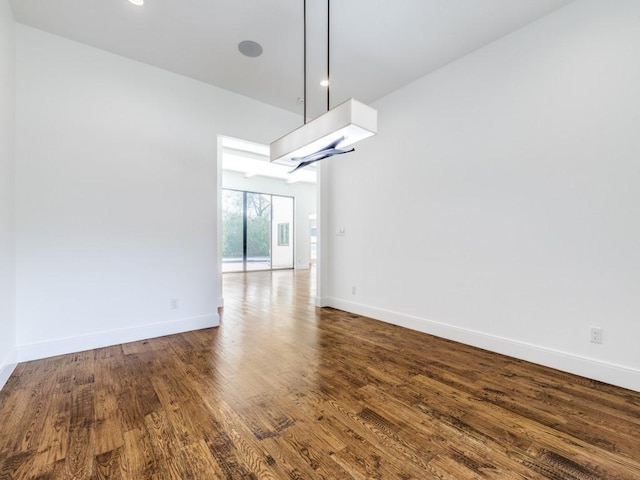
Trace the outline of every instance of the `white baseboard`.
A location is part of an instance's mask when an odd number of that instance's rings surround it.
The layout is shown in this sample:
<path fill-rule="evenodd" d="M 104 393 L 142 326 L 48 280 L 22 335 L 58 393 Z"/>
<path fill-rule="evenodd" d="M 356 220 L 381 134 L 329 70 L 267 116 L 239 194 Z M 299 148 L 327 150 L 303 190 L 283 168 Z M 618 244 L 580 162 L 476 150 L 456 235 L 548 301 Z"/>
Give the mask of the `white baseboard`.
<path fill-rule="evenodd" d="M 58 339 L 38 343 L 18 345 L 16 351 L 16 357 L 19 362 L 27 361 L 109 346 L 168 335 L 206 328 L 219 326 L 220 322 L 218 313 L 210 315 L 187 318 L 166 322 L 151 324 L 129 328 L 96 333 L 74 337 Z"/>
<path fill-rule="evenodd" d="M 13 351 L 0 365 L 0 391 L 2 389 L 13 372 L 17 366 L 17 362 L 15 360 L 16 355 Z"/>
<path fill-rule="evenodd" d="M 325 307 L 334 306 L 330 303 L 332 299 L 328 297 L 315 297 L 315 306 L 320 308 Z M 338 308 L 340 307 L 336 307 L 334 308 Z"/>
<path fill-rule="evenodd" d="M 218 308 L 224 308 L 224 297 L 219 297 L 218 302 Z"/>
<path fill-rule="evenodd" d="M 324 303 L 316 306 L 327 306 L 342 310 L 447 339 L 556 369 L 625 388 L 640 392 L 640 370 L 604 362 L 506 338 L 500 337 L 400 313 L 334 298 L 326 298 Z"/>

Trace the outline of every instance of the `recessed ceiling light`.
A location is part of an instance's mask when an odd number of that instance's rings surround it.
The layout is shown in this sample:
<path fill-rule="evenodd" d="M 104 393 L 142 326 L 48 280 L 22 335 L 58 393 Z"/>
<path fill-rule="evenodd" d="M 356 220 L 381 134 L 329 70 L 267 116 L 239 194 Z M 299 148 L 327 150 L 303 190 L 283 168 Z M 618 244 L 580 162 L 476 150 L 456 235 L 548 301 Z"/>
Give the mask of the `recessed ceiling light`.
<path fill-rule="evenodd" d="M 127 0 L 132 4 L 138 6 L 143 6 L 144 4 L 144 0 Z"/>
<path fill-rule="evenodd" d="M 325 79 L 320 82 L 320 85 L 323 87 L 328 87 L 330 85 L 330 81 Z"/>
<path fill-rule="evenodd" d="M 238 50 L 244 55 L 248 57 L 256 57 L 260 56 L 263 52 L 262 46 L 258 43 L 254 41 L 249 40 L 245 40 L 238 44 Z"/>

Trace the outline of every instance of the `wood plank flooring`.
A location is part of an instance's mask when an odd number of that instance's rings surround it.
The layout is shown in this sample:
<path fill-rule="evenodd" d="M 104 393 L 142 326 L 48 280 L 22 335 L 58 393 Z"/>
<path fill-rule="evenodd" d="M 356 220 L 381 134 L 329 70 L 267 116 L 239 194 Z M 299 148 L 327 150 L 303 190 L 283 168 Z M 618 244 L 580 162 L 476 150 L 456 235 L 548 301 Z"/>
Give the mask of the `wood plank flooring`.
<path fill-rule="evenodd" d="M 20 364 L 0 394 L 0 479 L 401 479 L 608 479 L 640 479 L 640 394 L 335 310 L 314 308 L 310 293 L 314 288 L 307 271 L 285 271 L 226 275 L 224 279 L 226 304 L 221 327 L 50 358 Z"/>

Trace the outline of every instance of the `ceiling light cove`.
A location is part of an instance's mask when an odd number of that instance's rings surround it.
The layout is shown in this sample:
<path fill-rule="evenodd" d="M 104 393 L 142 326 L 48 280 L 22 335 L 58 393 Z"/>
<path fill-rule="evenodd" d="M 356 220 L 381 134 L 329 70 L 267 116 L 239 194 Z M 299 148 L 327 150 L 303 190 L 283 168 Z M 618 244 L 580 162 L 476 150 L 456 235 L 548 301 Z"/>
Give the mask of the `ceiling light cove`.
<path fill-rule="evenodd" d="M 144 4 L 144 0 L 128 0 L 129 2 L 130 3 L 136 6 L 143 6 Z"/>
<path fill-rule="evenodd" d="M 238 50 L 244 55 L 248 57 L 257 57 L 263 54 L 263 50 L 262 46 L 258 43 L 254 41 L 248 40 L 244 40 L 246 41 L 241 41 L 238 45 Z"/>

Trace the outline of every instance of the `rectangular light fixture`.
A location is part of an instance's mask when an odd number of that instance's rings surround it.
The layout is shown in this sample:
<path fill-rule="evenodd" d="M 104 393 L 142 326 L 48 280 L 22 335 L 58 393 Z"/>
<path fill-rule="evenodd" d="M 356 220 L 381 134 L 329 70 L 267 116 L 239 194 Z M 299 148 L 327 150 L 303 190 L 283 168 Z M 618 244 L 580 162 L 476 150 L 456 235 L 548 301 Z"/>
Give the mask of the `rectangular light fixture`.
<path fill-rule="evenodd" d="M 291 160 L 295 157 L 303 157 L 316 152 L 342 137 L 345 138 L 336 148 L 344 149 L 356 143 L 377 133 L 377 111 L 370 107 L 354 99 L 349 99 L 331 110 L 271 143 L 270 148 L 270 158 L 271 162 L 294 167 L 299 163 Z"/>

